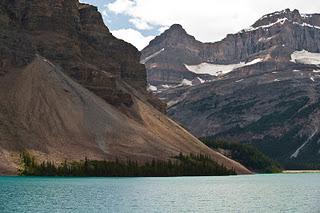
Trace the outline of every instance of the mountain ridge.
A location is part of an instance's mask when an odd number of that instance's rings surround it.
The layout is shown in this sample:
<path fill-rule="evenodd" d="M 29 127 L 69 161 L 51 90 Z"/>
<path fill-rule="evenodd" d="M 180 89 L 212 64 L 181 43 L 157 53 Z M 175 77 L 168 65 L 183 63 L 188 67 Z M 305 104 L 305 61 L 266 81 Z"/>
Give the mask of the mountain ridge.
<path fill-rule="evenodd" d="M 152 92 L 168 103 L 168 115 L 199 137 L 210 137 L 214 140 L 224 140 L 245 143 L 251 143 L 276 160 L 286 163 L 296 162 L 300 163 L 317 162 L 318 151 L 320 148 L 317 142 L 319 138 L 316 130 L 319 124 L 317 103 L 320 99 L 318 91 L 320 62 L 320 14 L 302 14 L 297 10 L 292 11 L 288 9 L 263 16 L 249 28 L 234 34 L 229 34 L 220 41 L 212 43 L 202 43 L 200 48 L 192 43 L 185 45 L 176 45 L 179 54 L 173 60 L 171 52 L 175 52 L 175 45 L 169 52 L 163 51 L 146 63 L 149 84 L 155 87 Z M 189 45 L 198 50 L 197 54 L 193 55 L 184 47 Z M 165 48 L 162 46 L 152 46 L 144 48 L 142 57 L 152 48 Z M 186 54 L 198 62 L 192 63 L 182 56 Z M 184 66 L 188 71 L 183 71 L 174 68 Z M 170 67 L 167 69 L 158 69 L 158 67 Z M 171 71 L 180 75 L 171 75 Z M 292 154 L 299 152 L 297 156 Z"/>
<path fill-rule="evenodd" d="M 202 63 L 221 64 L 233 64 L 243 62 L 247 62 L 256 58 L 260 55 L 267 60 L 270 59 L 270 66 L 274 66 L 273 62 L 288 60 L 290 53 L 294 50 L 300 50 L 304 49 L 311 52 L 317 52 L 320 48 L 319 38 L 320 14 L 301 15 L 298 10 L 292 10 L 287 9 L 280 12 L 273 13 L 266 16 L 252 25 L 252 27 L 234 34 L 228 34 L 223 40 L 212 43 L 202 43 L 196 40 L 192 40 L 193 36 L 183 34 L 178 36 L 191 38 L 192 41 L 185 43 L 181 42 L 177 45 L 177 38 L 170 42 L 175 42 L 175 47 L 169 46 L 169 52 L 164 54 L 166 50 L 149 61 L 146 65 L 148 73 L 148 82 L 153 85 L 158 86 L 167 82 L 176 85 L 180 84 L 183 79 L 192 80 L 196 77 L 200 77 L 186 68 L 185 64 L 190 65 L 194 65 Z M 156 49 L 166 48 L 165 43 L 157 44 L 155 47 L 155 42 L 176 28 L 170 28 L 161 35 L 156 37 L 147 47 L 142 50 L 142 59 L 150 54 Z M 209 80 L 213 78 L 208 76 L 204 76 L 204 80 Z M 177 52 L 177 56 L 173 57 L 173 52 Z M 271 53 L 274 57 L 268 57 Z"/>

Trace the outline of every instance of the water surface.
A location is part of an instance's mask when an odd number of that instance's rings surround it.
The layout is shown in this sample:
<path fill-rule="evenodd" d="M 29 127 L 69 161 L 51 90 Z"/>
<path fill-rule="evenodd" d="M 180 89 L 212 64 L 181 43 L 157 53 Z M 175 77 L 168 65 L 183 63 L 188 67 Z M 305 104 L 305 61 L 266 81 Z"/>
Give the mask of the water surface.
<path fill-rule="evenodd" d="M 0 213 L 29 212 L 142 212 L 146 213 L 153 212 L 316 212 L 320 212 L 320 174 L 277 174 L 271 175 L 231 176 L 227 177 L 180 177 L 158 178 L 67 178 L 25 177 L 0 177 Z"/>

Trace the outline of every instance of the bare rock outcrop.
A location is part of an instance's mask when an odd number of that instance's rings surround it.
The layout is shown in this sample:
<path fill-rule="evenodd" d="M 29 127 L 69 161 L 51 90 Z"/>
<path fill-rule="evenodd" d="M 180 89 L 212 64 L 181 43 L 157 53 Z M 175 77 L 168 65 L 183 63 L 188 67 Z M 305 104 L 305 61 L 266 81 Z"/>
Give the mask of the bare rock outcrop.
<path fill-rule="evenodd" d="M 3 67 L 9 64 L 19 67 L 30 63 L 36 53 L 43 56 L 52 61 L 61 65 L 66 73 L 88 88 L 99 87 L 99 94 L 101 94 L 101 81 L 104 81 L 103 85 L 107 85 L 105 97 L 110 97 L 110 99 L 105 99 L 111 102 L 121 93 L 116 86 L 116 80 L 124 80 L 141 91 L 145 90 L 146 82 L 145 67 L 139 63 L 140 54 L 136 48 L 129 44 L 119 40 L 112 36 L 108 29 L 104 24 L 101 15 L 94 6 L 79 3 L 77 0 L 42 1 L 38 0 L 28 1 L 21 0 L 7 1 L 2 0 L 1 5 L 2 15 L 1 22 L 5 27 L 2 31 L 1 53 L 2 57 L 0 65 Z M 110 90 L 114 90 L 111 93 L 116 95 L 111 98 Z M 1 69 L 3 74 L 5 69 Z"/>

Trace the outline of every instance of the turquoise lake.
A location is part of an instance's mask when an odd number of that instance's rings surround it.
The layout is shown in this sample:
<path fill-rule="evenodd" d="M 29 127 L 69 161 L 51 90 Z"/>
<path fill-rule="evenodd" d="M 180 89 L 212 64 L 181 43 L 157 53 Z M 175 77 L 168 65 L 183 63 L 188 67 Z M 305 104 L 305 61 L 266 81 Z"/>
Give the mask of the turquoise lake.
<path fill-rule="evenodd" d="M 0 177 L 0 213 L 33 212 L 82 212 L 86 213 L 103 212 L 177 212 L 293 212 L 320 213 L 320 174 L 273 174 L 271 175 L 260 175 L 217 177 L 180 177 L 158 178 L 67 178 L 25 177 Z"/>

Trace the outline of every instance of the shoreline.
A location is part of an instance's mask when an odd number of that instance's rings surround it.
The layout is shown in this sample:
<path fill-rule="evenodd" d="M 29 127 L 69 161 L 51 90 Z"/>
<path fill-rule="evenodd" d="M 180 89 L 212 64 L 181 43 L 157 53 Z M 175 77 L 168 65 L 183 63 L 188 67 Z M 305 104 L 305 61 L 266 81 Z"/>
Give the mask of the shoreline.
<path fill-rule="evenodd" d="M 320 170 L 286 170 L 282 171 L 282 173 L 287 174 L 294 174 L 309 173 L 320 173 Z"/>

